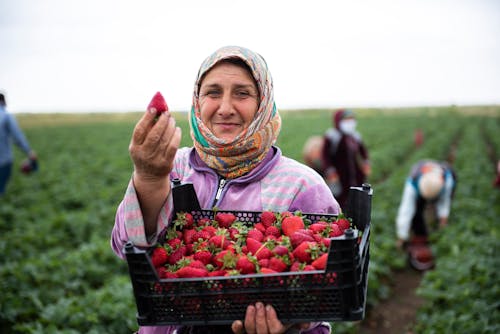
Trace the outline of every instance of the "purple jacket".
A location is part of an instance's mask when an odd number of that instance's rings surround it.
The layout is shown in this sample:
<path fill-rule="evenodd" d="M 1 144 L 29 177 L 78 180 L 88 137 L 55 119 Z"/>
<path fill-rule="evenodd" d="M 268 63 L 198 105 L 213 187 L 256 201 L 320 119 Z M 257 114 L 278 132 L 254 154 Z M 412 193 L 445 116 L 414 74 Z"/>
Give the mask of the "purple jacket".
<path fill-rule="evenodd" d="M 200 205 L 202 209 L 210 209 L 215 206 L 222 210 L 255 211 L 269 210 L 274 212 L 293 211 L 299 210 L 305 213 L 317 213 L 338 214 L 340 209 L 338 204 L 322 177 L 310 168 L 282 155 L 278 147 L 273 147 L 259 166 L 246 175 L 232 180 L 224 180 L 203 162 L 192 148 L 183 148 L 178 150 L 170 177 L 180 179 L 182 183 L 193 183 Z M 131 180 L 124 198 L 118 208 L 111 238 L 111 244 L 114 252 L 123 259 L 122 249 L 125 243 L 129 240 L 139 247 L 148 247 L 155 244 L 158 236 L 163 229 L 167 227 L 173 213 L 173 200 L 170 194 L 158 218 L 158 226 L 156 235 L 146 237 L 139 203 Z M 138 333 L 145 334 L 174 333 L 176 326 L 164 326 L 160 327 L 141 327 Z M 313 323 L 312 329 L 302 332 L 311 334 L 330 333 L 328 324 Z"/>

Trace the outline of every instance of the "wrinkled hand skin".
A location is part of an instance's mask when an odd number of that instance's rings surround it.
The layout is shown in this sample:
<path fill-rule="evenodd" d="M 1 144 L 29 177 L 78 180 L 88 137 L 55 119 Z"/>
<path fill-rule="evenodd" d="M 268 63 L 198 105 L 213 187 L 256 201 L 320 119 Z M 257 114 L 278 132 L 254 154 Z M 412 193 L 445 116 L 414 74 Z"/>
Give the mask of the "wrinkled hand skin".
<path fill-rule="evenodd" d="M 248 305 L 244 322 L 239 320 L 234 322 L 232 325 L 232 331 L 236 334 L 282 334 L 292 327 L 299 329 L 306 329 L 309 327 L 309 323 L 299 324 L 283 324 L 278 318 L 274 308 L 270 305 L 265 305 L 259 302 L 254 305 Z"/>
<path fill-rule="evenodd" d="M 134 165 L 135 177 L 145 181 L 152 181 L 165 179 L 172 170 L 175 154 L 179 146 L 181 135 L 180 128 L 176 127 L 175 119 L 167 112 L 163 113 L 155 123 L 156 110 L 146 111 L 141 119 L 136 125 L 133 134 L 131 142 L 129 146 L 129 152 Z"/>

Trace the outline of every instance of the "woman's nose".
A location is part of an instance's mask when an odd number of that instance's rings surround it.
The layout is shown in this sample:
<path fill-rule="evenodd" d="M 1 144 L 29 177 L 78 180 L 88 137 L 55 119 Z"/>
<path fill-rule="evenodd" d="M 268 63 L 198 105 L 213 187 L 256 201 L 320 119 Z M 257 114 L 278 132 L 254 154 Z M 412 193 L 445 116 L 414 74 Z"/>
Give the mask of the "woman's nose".
<path fill-rule="evenodd" d="M 221 98 L 219 107 L 218 112 L 219 114 L 224 115 L 230 115 L 230 114 L 234 113 L 234 111 L 232 103 L 232 99 L 231 94 L 223 94 L 222 98 Z"/>

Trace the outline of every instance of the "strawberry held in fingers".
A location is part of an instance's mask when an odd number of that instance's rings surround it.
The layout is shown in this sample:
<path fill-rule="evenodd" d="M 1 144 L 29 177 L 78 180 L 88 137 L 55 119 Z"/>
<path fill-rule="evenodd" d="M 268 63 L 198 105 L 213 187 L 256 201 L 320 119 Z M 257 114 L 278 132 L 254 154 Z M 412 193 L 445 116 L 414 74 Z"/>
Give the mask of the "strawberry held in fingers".
<path fill-rule="evenodd" d="M 158 116 L 163 113 L 167 111 L 168 111 L 168 106 L 164 98 L 160 92 L 157 92 L 153 97 L 149 104 L 147 108 L 147 110 L 152 111 L 156 111 L 157 115 Z"/>

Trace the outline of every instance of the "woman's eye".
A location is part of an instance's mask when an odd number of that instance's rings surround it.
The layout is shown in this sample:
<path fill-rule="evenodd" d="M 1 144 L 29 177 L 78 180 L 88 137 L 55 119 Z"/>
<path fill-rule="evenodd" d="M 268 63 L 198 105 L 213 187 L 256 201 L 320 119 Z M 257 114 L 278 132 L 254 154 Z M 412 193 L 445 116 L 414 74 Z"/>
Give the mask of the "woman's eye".
<path fill-rule="evenodd" d="M 205 95 L 206 95 L 210 97 L 216 97 L 220 96 L 220 91 L 216 90 L 210 90 L 205 93 Z"/>
<path fill-rule="evenodd" d="M 237 91 L 236 94 L 236 96 L 241 98 L 250 96 L 250 93 L 247 91 Z"/>

